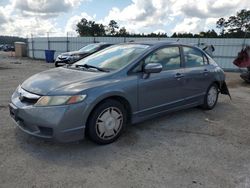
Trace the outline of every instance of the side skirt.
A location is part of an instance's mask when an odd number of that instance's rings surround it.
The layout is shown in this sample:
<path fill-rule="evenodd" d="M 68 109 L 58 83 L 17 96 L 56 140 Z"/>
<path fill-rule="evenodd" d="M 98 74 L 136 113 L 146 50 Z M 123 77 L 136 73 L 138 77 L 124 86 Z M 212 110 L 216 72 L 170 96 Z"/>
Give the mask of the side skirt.
<path fill-rule="evenodd" d="M 201 106 L 201 102 L 194 102 L 192 103 L 176 107 L 174 107 L 170 109 L 165 110 L 160 112 L 148 115 L 142 116 L 138 116 L 138 114 L 134 113 L 132 119 L 132 124 L 138 123 L 146 120 L 161 116 L 165 115 L 169 113 L 181 110 L 190 108 L 199 106 L 200 104 Z"/>

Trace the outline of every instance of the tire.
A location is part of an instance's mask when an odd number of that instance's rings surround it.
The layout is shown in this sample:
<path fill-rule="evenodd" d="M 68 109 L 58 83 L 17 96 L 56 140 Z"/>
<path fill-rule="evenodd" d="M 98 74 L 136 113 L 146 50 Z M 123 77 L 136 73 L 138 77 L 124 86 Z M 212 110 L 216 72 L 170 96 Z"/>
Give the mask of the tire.
<path fill-rule="evenodd" d="M 218 99 L 219 92 L 218 85 L 214 83 L 212 84 L 211 84 L 207 90 L 206 94 L 204 98 L 204 102 L 202 106 L 203 109 L 207 110 L 211 110 L 216 106 Z"/>
<path fill-rule="evenodd" d="M 55 62 L 55 67 L 60 67 L 65 65 L 65 63 L 63 63 Z"/>
<path fill-rule="evenodd" d="M 103 144 L 108 144 L 113 142 L 120 136 L 124 129 L 126 125 L 127 121 L 127 114 L 123 104 L 115 100 L 109 99 L 103 102 L 97 106 L 91 114 L 88 120 L 86 132 L 89 139 L 98 144 L 105 145 Z"/>

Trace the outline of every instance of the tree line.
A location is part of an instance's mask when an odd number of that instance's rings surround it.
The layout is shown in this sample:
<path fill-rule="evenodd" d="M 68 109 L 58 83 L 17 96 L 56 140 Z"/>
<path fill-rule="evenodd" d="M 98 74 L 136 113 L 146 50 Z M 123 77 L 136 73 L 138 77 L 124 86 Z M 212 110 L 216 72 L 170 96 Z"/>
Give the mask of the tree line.
<path fill-rule="evenodd" d="M 77 33 L 81 36 L 103 36 L 126 37 L 155 37 L 160 38 L 164 37 L 181 38 L 199 38 L 197 37 L 204 38 L 241 38 L 250 37 L 250 10 L 242 9 L 242 10 L 231 16 L 227 19 L 223 18 L 218 19 L 216 23 L 216 28 L 221 29 L 219 34 L 213 29 L 207 31 L 203 31 L 198 33 L 174 33 L 170 36 L 167 35 L 167 33 L 152 33 L 148 34 L 140 33 L 129 33 L 125 27 L 120 27 L 118 23 L 114 20 L 110 20 L 109 25 L 104 25 L 91 20 L 89 21 L 85 18 L 83 18 L 77 23 L 76 28 Z"/>
<path fill-rule="evenodd" d="M 250 33 L 250 10 L 242 9 L 242 10 L 236 13 L 236 15 L 231 16 L 227 19 L 223 18 L 220 18 L 216 23 L 216 27 L 220 29 L 221 30 L 219 35 L 223 37 L 247 37 L 246 35 Z"/>
<path fill-rule="evenodd" d="M 153 33 L 147 34 L 141 33 L 135 34 L 137 33 L 129 33 L 125 27 L 121 27 L 121 29 L 118 24 L 115 20 L 110 20 L 109 24 L 107 25 L 100 24 L 95 22 L 96 21 L 89 21 L 85 18 L 82 18 L 80 22 L 77 23 L 77 30 L 76 28 L 77 33 L 81 36 L 106 36 L 125 37 L 131 36 L 136 37 L 167 37 L 167 34 L 165 33 L 157 33 L 159 34 Z"/>
<path fill-rule="evenodd" d="M 14 42 L 18 42 L 16 41 L 21 42 L 27 42 L 27 39 L 19 37 L 11 36 L 0 36 L 0 45 L 3 44 L 14 45 Z"/>

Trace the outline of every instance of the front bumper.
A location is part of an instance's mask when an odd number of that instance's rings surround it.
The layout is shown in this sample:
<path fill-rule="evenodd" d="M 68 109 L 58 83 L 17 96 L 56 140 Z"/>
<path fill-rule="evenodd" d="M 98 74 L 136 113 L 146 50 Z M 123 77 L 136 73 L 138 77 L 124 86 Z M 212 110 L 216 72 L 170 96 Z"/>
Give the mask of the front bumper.
<path fill-rule="evenodd" d="M 63 58 L 59 59 L 61 58 L 56 58 L 56 59 L 55 63 L 60 64 L 72 64 L 81 59 L 82 58 Z"/>
<path fill-rule="evenodd" d="M 67 59 L 65 60 L 60 60 L 56 59 L 55 63 L 60 64 L 72 64 L 73 62 Z"/>
<path fill-rule="evenodd" d="M 10 114 L 12 118 L 16 123 L 17 127 L 18 127 L 24 132 L 31 135 L 42 138 L 55 140 L 61 142 L 69 142 L 83 139 L 85 134 L 85 123 L 86 121 L 84 117 L 84 113 L 85 109 L 84 106 L 84 102 L 76 104 L 70 105 L 59 106 L 41 107 L 36 107 L 32 105 L 27 105 L 23 104 L 20 100 L 14 99 L 9 105 Z"/>

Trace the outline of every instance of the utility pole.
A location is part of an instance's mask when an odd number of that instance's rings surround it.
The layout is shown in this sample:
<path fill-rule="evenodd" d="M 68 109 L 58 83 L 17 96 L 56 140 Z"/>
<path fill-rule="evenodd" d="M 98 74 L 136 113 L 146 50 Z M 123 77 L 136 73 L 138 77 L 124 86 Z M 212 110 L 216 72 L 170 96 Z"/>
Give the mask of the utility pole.
<path fill-rule="evenodd" d="M 33 34 L 31 32 L 31 42 L 32 54 L 32 58 L 34 58 L 34 47 Z"/>
<path fill-rule="evenodd" d="M 50 43 L 49 36 L 49 32 L 47 32 L 47 38 L 48 46 L 48 50 L 50 50 Z"/>
<path fill-rule="evenodd" d="M 67 36 L 66 41 L 67 39 L 66 44 L 66 49 L 68 53 L 69 49 L 69 33 L 67 31 Z"/>
<path fill-rule="evenodd" d="M 245 32 L 243 42 L 242 47 L 243 49 L 246 45 L 246 41 L 247 33 L 247 29 L 245 27 Z"/>

